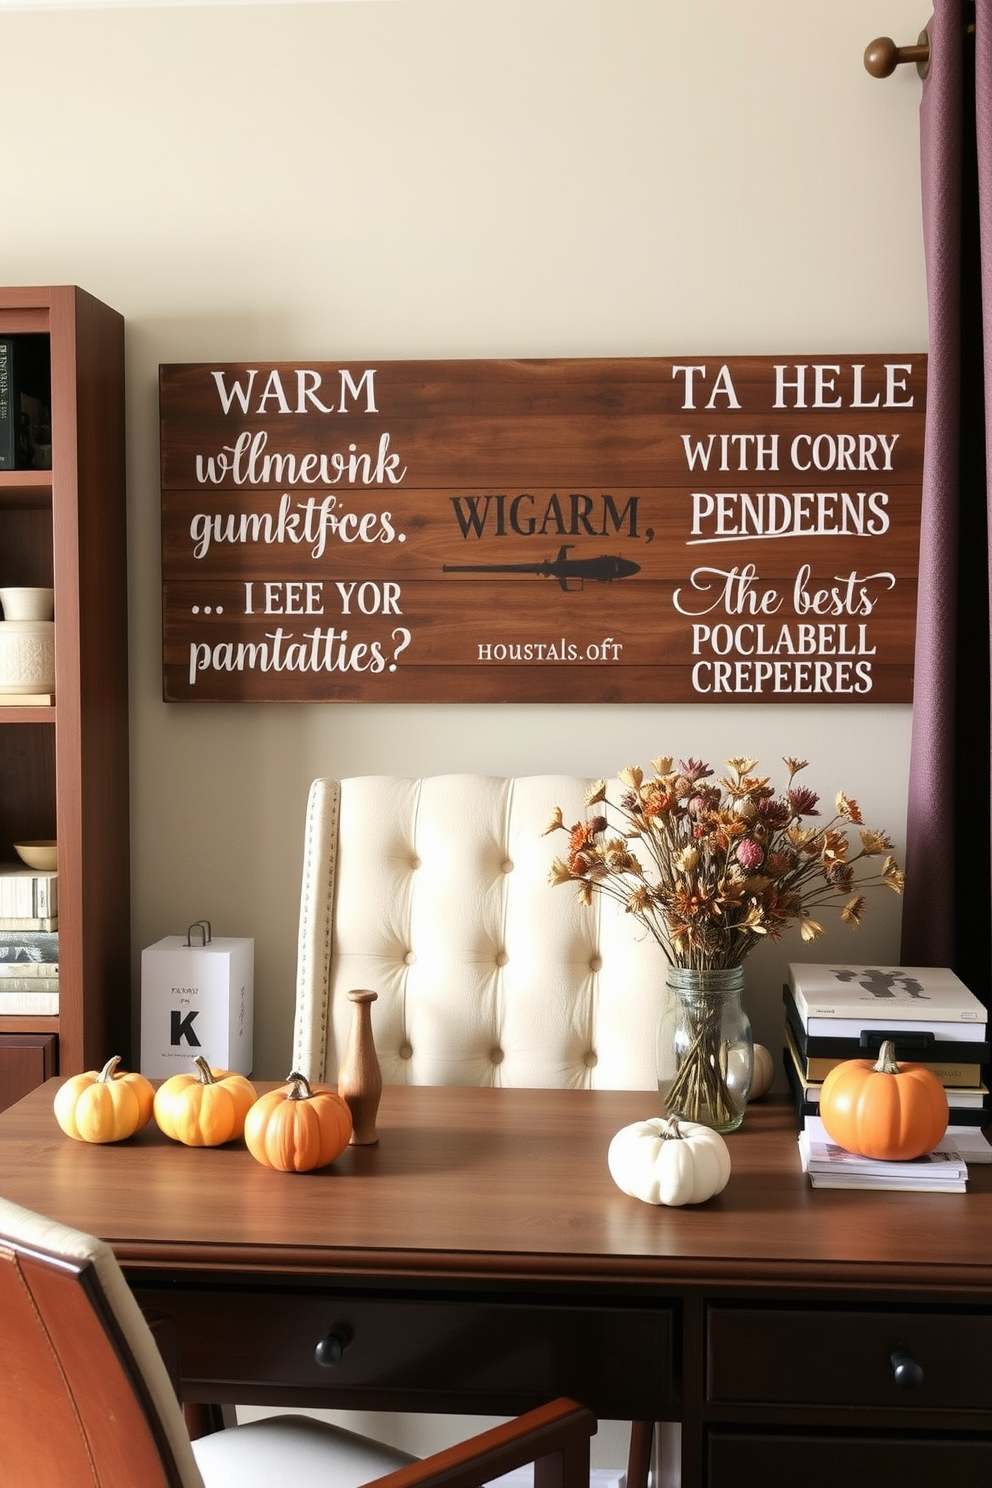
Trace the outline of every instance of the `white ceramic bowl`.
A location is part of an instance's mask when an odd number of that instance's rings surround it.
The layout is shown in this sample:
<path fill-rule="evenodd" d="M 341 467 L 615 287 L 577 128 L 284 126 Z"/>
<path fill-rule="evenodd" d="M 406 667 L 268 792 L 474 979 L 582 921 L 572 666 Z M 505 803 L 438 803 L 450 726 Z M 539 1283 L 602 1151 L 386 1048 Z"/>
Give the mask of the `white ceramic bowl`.
<path fill-rule="evenodd" d="M 48 621 L 52 619 L 54 614 L 54 589 L 39 587 L 0 587 L 0 606 L 5 620 L 33 620 Z"/>
<path fill-rule="evenodd" d="M 25 864 L 39 872 L 57 871 L 57 842 L 53 839 L 40 839 L 15 843 L 13 848 Z"/>

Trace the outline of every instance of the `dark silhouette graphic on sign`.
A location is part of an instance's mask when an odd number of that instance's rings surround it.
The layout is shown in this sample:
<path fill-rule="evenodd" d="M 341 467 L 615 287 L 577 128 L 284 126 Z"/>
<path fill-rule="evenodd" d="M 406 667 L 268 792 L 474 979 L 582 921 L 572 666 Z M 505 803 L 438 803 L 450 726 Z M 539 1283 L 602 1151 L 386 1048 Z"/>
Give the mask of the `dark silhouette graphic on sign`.
<path fill-rule="evenodd" d="M 561 545 L 556 559 L 533 563 L 482 565 L 443 565 L 443 572 L 508 573 L 525 573 L 555 578 L 564 592 L 574 592 L 581 589 L 586 579 L 598 582 L 610 582 L 639 573 L 640 565 L 628 559 L 610 555 L 600 555 L 594 558 L 568 558 L 567 554 L 573 545 Z M 579 581 L 575 587 L 570 584 L 573 579 Z"/>

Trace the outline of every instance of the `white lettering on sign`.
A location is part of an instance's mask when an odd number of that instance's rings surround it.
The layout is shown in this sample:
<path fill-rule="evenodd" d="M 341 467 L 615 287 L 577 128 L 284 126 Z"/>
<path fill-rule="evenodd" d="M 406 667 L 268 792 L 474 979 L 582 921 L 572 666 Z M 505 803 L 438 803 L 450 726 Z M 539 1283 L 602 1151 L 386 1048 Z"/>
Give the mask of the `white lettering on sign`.
<path fill-rule="evenodd" d="M 319 581 L 266 581 L 261 583 L 245 582 L 245 614 L 255 613 L 296 615 L 322 614 L 324 610 L 323 597 L 323 583 Z M 255 590 L 261 590 L 261 602 L 255 597 Z"/>
<path fill-rule="evenodd" d="M 388 643 L 377 638 L 369 641 L 352 641 L 347 629 L 317 627 L 304 632 L 301 638 L 280 626 L 274 631 L 266 633 L 263 642 L 228 640 L 215 643 L 190 642 L 188 664 L 189 686 L 194 687 L 200 675 L 211 672 L 312 673 L 350 672 L 376 674 L 396 671 L 399 657 L 410 645 L 413 638 L 411 631 L 405 627 L 393 628 Z"/>
<path fill-rule="evenodd" d="M 319 559 L 325 551 L 328 537 L 332 536 L 344 543 L 389 543 L 405 539 L 394 530 L 391 512 L 369 512 L 360 517 L 348 512 L 336 513 L 337 499 L 333 494 L 318 502 L 312 495 L 304 502 L 297 502 L 295 512 L 288 492 L 282 494 L 277 513 L 197 513 L 191 518 L 189 529 L 194 560 L 202 560 L 213 545 L 232 544 L 300 544 L 308 546 L 312 559 Z"/>
<path fill-rule="evenodd" d="M 692 470 L 698 466 L 704 471 L 708 470 L 715 453 L 719 456 L 713 468 L 722 471 L 734 470 L 743 471 L 751 469 L 757 471 L 778 470 L 779 434 L 710 434 L 704 444 L 702 440 L 683 433 L 681 437 L 685 453 L 687 467 Z"/>
<path fill-rule="evenodd" d="M 708 400 L 705 404 L 706 410 L 713 410 L 717 405 L 717 399 L 721 398 L 731 409 L 740 409 L 741 405 L 735 390 L 729 368 L 725 363 L 720 369 L 710 388 Z M 694 401 L 694 391 L 696 375 L 705 380 L 708 371 L 704 364 L 672 364 L 672 378 L 683 377 L 683 409 L 693 409 L 697 406 Z"/>
<path fill-rule="evenodd" d="M 243 431 L 233 445 L 226 446 L 215 456 L 195 455 L 195 477 L 199 484 L 219 484 L 229 477 L 235 485 L 334 485 L 344 481 L 352 485 L 377 486 L 400 484 L 406 473 L 406 466 L 400 469 L 400 455 L 389 451 L 390 437 L 388 431 L 381 433 L 375 452 L 360 451 L 356 443 L 349 443 L 347 452 L 265 453 L 269 435 L 264 430 L 254 433 Z"/>
<path fill-rule="evenodd" d="M 867 695 L 872 689 L 871 662 L 811 660 L 787 661 L 737 661 L 699 661 L 692 667 L 692 683 L 695 691 L 703 695 L 740 695 L 751 694 L 835 696 L 839 697 Z"/>
<path fill-rule="evenodd" d="M 348 369 L 338 369 L 339 385 L 337 402 L 325 402 L 317 395 L 322 386 L 322 375 L 314 369 L 295 369 L 295 389 L 292 397 L 287 391 L 283 376 L 277 368 L 270 371 L 259 391 L 254 414 L 264 415 L 274 411 L 280 414 L 305 414 L 312 409 L 323 414 L 351 412 L 348 402 L 349 396 L 357 405 L 365 389 L 365 413 L 377 413 L 374 387 L 375 369 L 366 369 L 356 381 Z M 250 411 L 259 369 L 246 369 L 247 382 L 233 380 L 228 387 L 223 370 L 212 370 L 211 375 L 215 383 L 223 414 L 229 415 L 235 403 L 246 416 Z"/>
<path fill-rule="evenodd" d="M 696 491 L 691 494 L 692 521 L 687 545 L 759 538 L 864 536 L 882 536 L 889 528 L 888 506 L 889 498 L 886 492 L 702 492 Z"/>
<path fill-rule="evenodd" d="M 714 567 L 699 567 L 690 574 L 690 585 L 698 600 L 682 586 L 674 590 L 672 602 L 678 612 L 687 616 L 702 616 L 721 609 L 727 615 L 771 615 L 781 608 L 782 598 L 776 589 L 759 587 L 762 583 L 753 563 L 727 570 Z M 862 575 L 853 570 L 847 576 L 835 576 L 821 587 L 812 577 L 811 565 L 803 563 L 796 574 L 793 586 L 793 607 L 796 614 L 869 616 L 875 608 L 881 591 L 891 591 L 897 583 L 891 571 Z"/>
<path fill-rule="evenodd" d="M 847 377 L 840 364 L 775 364 L 775 398 L 772 408 L 840 408 L 845 406 L 843 390 L 837 388 L 838 379 Z M 853 364 L 850 368 L 850 390 L 846 405 L 852 408 L 911 408 L 914 402 L 913 397 L 901 397 L 906 391 L 906 376 L 912 373 L 912 363 L 884 363 L 884 389 L 877 389 L 872 397 L 867 396 L 863 383 L 864 364 Z"/>

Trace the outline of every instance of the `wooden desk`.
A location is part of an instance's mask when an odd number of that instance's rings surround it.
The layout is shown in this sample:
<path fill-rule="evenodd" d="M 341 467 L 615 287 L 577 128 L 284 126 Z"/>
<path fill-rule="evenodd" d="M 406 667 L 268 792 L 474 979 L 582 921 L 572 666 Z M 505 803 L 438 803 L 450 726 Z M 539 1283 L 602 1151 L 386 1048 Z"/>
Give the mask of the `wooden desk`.
<path fill-rule="evenodd" d="M 899 1481 L 901 1487 L 992 1477 L 992 1170 L 975 1168 L 965 1196 L 813 1191 L 800 1171 L 791 1112 L 784 1104 L 754 1107 L 730 1144 L 734 1173 L 724 1194 L 697 1209 L 657 1209 L 621 1195 L 607 1173 L 605 1149 L 617 1128 L 652 1112 L 647 1094 L 389 1087 L 383 1096 L 378 1147 L 348 1150 L 331 1168 L 309 1175 L 282 1175 L 258 1166 L 240 1145 L 214 1150 L 181 1149 L 152 1129 L 120 1147 L 87 1147 L 62 1137 L 51 1114 L 52 1081 L 0 1115 L 0 1193 L 108 1239 L 144 1307 L 174 1314 L 180 1333 L 187 1399 L 509 1413 L 565 1391 L 604 1417 L 662 1420 L 667 1457 L 680 1450 L 683 1484 L 725 1488 L 799 1482 L 806 1488 Z M 915 1388 L 897 1385 L 889 1356 L 903 1349 L 923 1368 Z"/>

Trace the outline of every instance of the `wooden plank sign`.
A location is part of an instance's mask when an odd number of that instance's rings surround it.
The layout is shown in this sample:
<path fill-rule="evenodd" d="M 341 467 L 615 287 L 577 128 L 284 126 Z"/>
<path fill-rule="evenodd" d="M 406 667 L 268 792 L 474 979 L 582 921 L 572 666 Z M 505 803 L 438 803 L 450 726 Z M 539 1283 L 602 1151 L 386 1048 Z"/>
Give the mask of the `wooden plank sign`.
<path fill-rule="evenodd" d="M 911 701 L 926 375 L 924 355 L 886 355 L 171 365 L 160 368 L 164 696 L 167 701 L 650 702 L 902 702 Z"/>

